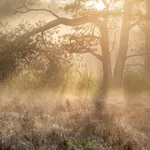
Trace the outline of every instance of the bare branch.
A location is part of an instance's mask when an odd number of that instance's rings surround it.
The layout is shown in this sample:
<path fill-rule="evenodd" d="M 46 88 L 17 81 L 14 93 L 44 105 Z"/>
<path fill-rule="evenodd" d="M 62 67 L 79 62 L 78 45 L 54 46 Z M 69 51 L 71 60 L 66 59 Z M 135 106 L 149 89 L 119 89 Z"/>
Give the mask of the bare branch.
<path fill-rule="evenodd" d="M 2 26 L 8 33 L 8 30 L 2 22 L 0 20 L 0 26 Z"/>
<path fill-rule="evenodd" d="M 133 57 L 137 57 L 141 56 L 150 55 L 150 53 L 138 53 L 140 54 L 135 54 L 127 56 L 125 59 L 132 58 Z"/>
<path fill-rule="evenodd" d="M 145 34 L 146 32 L 146 25 L 144 25 L 144 22 L 143 24 L 139 24 L 138 26 Z"/>
<path fill-rule="evenodd" d="M 103 61 L 103 56 L 101 56 L 101 55 L 96 53 L 92 51 L 87 51 L 98 59 L 102 61 Z"/>
<path fill-rule="evenodd" d="M 130 30 L 137 25 L 142 21 L 145 19 L 142 18 L 137 20 L 132 24 L 130 26 Z"/>
<path fill-rule="evenodd" d="M 57 18 L 61 18 L 59 16 L 50 10 L 46 9 L 31 9 L 29 8 L 25 5 L 23 6 L 18 7 L 16 11 L 15 10 L 14 14 L 19 13 L 27 13 L 31 11 L 45 11 L 51 14 Z M 24 8 L 27 10 L 23 11 L 20 9 L 24 9 Z"/>
<path fill-rule="evenodd" d="M 102 1 L 106 8 L 109 8 L 109 6 L 113 0 L 110 0 L 108 3 L 106 0 L 102 0 Z"/>
<path fill-rule="evenodd" d="M 43 32 L 50 29 L 62 24 L 62 25 L 71 26 L 77 26 L 89 23 L 93 23 L 94 24 L 98 27 L 101 28 L 103 22 L 97 18 L 104 17 L 110 15 L 121 15 L 122 13 L 122 11 L 118 10 L 120 11 L 98 11 L 97 14 L 96 14 L 89 16 L 80 17 L 75 19 L 72 19 L 60 17 L 51 11 L 50 10 L 42 9 L 30 9 L 25 5 L 26 6 L 21 6 L 19 9 L 25 8 L 26 10 L 23 12 L 21 13 L 26 13 L 30 11 L 47 11 L 52 14 L 56 17 L 58 18 L 47 23 L 43 26 L 36 28 L 31 31 L 24 34 L 17 39 L 18 41 L 22 41 L 26 40 L 31 37 L 41 32 Z M 16 10 L 19 12 L 20 12 L 20 10 Z"/>
<path fill-rule="evenodd" d="M 27 39 L 41 32 L 43 32 L 50 29 L 62 24 L 62 25 L 71 26 L 76 26 L 92 22 L 96 22 L 99 20 L 96 20 L 97 16 L 87 16 L 85 17 L 81 17 L 76 19 L 60 18 L 54 20 L 49 22 L 42 26 L 34 29 L 30 32 L 28 32 L 24 34 L 17 39 L 18 41 L 22 41 Z"/>
<path fill-rule="evenodd" d="M 107 4 L 107 1 L 106 0 L 102 0 L 102 1 L 106 8 Z"/>
<path fill-rule="evenodd" d="M 84 50 L 87 50 L 85 51 L 91 54 L 97 58 L 98 59 L 102 61 L 103 61 L 103 60 L 101 55 L 96 53 L 91 49 L 89 48 L 84 46 L 83 44 L 76 40 L 77 43 L 81 45 L 79 46 L 82 46 Z"/>
<path fill-rule="evenodd" d="M 98 59 L 102 61 L 103 61 L 103 57 L 99 54 L 94 52 L 91 48 L 88 47 L 83 44 L 84 42 L 85 41 L 81 41 L 77 40 L 80 39 L 75 36 L 72 36 L 71 40 L 70 38 L 70 44 L 73 39 L 78 45 L 79 46 L 81 47 L 82 51 L 80 51 L 79 47 L 77 50 L 77 47 L 75 52 L 73 50 L 73 53 L 85 53 L 89 53 L 96 57 Z"/>

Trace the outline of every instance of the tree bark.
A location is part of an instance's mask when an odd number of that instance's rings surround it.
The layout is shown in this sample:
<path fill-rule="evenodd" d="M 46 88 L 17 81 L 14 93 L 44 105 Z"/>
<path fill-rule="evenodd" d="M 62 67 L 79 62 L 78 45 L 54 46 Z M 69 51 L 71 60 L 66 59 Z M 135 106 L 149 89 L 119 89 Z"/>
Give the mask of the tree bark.
<path fill-rule="evenodd" d="M 117 58 L 114 71 L 114 76 L 113 83 L 115 87 L 120 87 L 122 83 L 122 78 L 125 64 L 128 48 L 129 34 L 130 28 L 130 24 L 132 9 L 132 0 L 125 0 L 124 9 L 124 11 L 122 23 L 121 36 L 120 41 L 120 45 Z"/>
<path fill-rule="evenodd" d="M 147 23 L 146 34 L 146 38 L 145 49 L 145 53 L 150 53 L 150 20 L 148 19 L 147 18 Z M 145 71 L 149 76 L 150 74 L 150 55 L 145 55 L 145 60 L 144 67 Z M 145 1 L 147 2 L 146 9 L 147 7 L 147 15 L 149 19 L 150 13 L 150 0 Z"/>
<path fill-rule="evenodd" d="M 105 20 L 104 22 L 103 20 L 103 24 L 102 22 L 99 27 L 100 27 L 101 37 L 101 41 L 99 42 L 101 42 L 102 58 L 103 75 L 103 80 L 102 87 L 101 87 L 96 100 L 96 105 L 95 105 L 97 110 L 101 113 L 105 112 L 105 106 L 107 97 L 108 99 L 108 94 L 112 84 L 112 71 L 111 60 L 111 56 L 109 50 L 109 46 L 108 31 L 107 22 L 109 20 Z"/>
<path fill-rule="evenodd" d="M 109 50 L 109 45 L 108 32 L 107 21 L 104 21 L 103 25 L 102 23 L 101 32 L 101 44 L 102 52 L 103 62 L 102 60 L 103 66 L 103 82 L 101 94 L 101 99 L 106 99 L 108 95 L 108 92 L 112 84 L 112 71 L 111 60 L 111 56 Z"/>

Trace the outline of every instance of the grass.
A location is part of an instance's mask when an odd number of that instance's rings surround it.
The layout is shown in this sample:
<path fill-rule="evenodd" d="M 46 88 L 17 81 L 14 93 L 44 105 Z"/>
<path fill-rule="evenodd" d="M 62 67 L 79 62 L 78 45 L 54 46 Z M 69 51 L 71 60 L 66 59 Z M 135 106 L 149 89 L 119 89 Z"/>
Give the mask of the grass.
<path fill-rule="evenodd" d="M 132 104 L 128 99 L 127 103 L 120 101 L 121 97 L 120 98 L 116 97 L 112 100 L 114 102 L 108 101 L 107 104 L 107 111 L 102 115 L 97 115 L 92 104 L 91 100 L 82 100 L 79 98 L 72 97 L 68 97 L 68 99 L 59 98 L 59 96 L 57 96 L 48 91 L 40 92 L 36 91 L 32 91 L 28 92 L 22 91 L 11 90 L 5 91 L 5 90 L 1 92 L 0 110 L 0 138 L 1 142 L 0 149 L 7 150 L 77 150 L 142 150 L 150 150 L 150 132 L 149 123 L 150 116 L 149 109 L 141 105 L 143 97 L 141 96 L 139 100 L 132 100 Z M 115 100 L 120 102 L 114 103 Z M 147 98 L 147 103 L 150 104 Z"/>
<path fill-rule="evenodd" d="M 29 87 L 27 91 L 22 87 L 22 83 L 19 87 L 15 82 L 8 81 L 5 87 L 0 89 L 0 150 L 74 150 L 150 150 L 150 111 L 149 88 L 149 81 L 147 77 L 143 78 L 144 74 L 140 71 L 126 72 L 124 78 L 124 91 L 120 90 L 111 92 L 107 101 L 106 102 L 106 111 L 102 114 L 96 110 L 93 101 L 94 86 L 91 83 L 88 90 L 87 89 L 87 84 L 84 85 L 85 80 L 81 79 L 74 75 L 73 76 L 74 82 L 68 82 L 71 84 L 66 85 L 67 90 L 58 88 L 58 93 L 56 89 L 51 91 L 49 90 L 40 88 L 36 89 Z M 98 81 L 95 76 L 90 76 L 89 81 Z M 78 92 L 78 86 L 75 88 L 76 83 L 83 86 Z M 88 92 L 90 96 L 85 97 L 85 91 L 89 91 Z M 69 92 L 70 87 L 74 87 L 75 90 Z M 87 77 L 87 74 L 82 74 L 86 77 Z M 68 80 L 70 81 L 72 76 Z"/>

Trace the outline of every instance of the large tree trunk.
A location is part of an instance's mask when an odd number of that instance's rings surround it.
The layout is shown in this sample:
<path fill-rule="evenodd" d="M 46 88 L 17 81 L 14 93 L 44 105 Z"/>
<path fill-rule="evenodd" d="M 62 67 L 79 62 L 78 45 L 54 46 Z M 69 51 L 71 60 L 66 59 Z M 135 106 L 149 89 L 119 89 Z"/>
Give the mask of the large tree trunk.
<path fill-rule="evenodd" d="M 147 10 L 147 15 L 148 17 L 147 22 L 146 37 L 145 49 L 145 53 L 150 53 L 150 22 L 149 18 L 150 14 L 150 0 L 147 0 L 147 6 L 146 4 Z M 145 67 L 144 65 L 145 69 L 145 71 L 149 76 L 150 74 L 150 55 L 145 55 Z"/>
<path fill-rule="evenodd" d="M 132 0 L 125 0 L 124 9 L 124 11 L 122 23 L 122 28 L 121 32 L 120 45 L 117 58 L 114 72 L 114 86 L 116 87 L 120 87 L 122 82 L 122 78 L 125 64 L 126 57 L 128 49 L 129 34 L 130 28 L 130 22 L 132 10 Z"/>

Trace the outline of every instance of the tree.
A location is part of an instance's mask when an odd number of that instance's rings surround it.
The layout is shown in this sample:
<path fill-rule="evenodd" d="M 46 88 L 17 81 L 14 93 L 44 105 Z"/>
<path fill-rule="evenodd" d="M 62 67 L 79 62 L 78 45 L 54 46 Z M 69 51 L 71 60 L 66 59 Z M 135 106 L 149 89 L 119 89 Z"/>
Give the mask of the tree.
<path fill-rule="evenodd" d="M 62 46 L 60 46 L 59 42 L 55 43 L 54 43 L 49 35 L 56 34 L 53 32 L 48 32 L 45 36 L 42 34 L 36 36 L 23 43 L 17 42 L 16 43 L 13 39 L 17 38 L 23 31 L 28 31 L 31 27 L 32 29 L 32 25 L 26 23 L 26 24 L 22 23 L 18 28 L 13 30 L 9 29 L 5 24 L 5 28 L 9 30 L 9 32 L 0 32 L 0 82 L 4 82 L 8 80 L 9 78 L 13 79 L 17 76 L 21 75 L 21 79 L 22 80 L 17 82 L 21 83 L 25 80 L 27 82 L 24 84 L 27 88 L 30 79 L 27 77 L 31 76 L 34 77 L 35 81 L 31 80 L 31 84 L 36 88 L 38 87 L 49 86 L 49 88 L 53 88 L 57 87 L 63 83 L 70 68 L 73 66 L 72 57 L 68 52 L 64 50 Z M 39 27 L 40 25 L 42 23 L 39 23 Z M 51 42 L 48 41 L 51 39 Z"/>
<path fill-rule="evenodd" d="M 86 45 L 86 46 L 77 38 L 74 39 L 79 48 L 78 52 L 81 53 L 86 52 L 90 53 L 97 58 L 102 62 L 103 70 L 103 86 L 101 92 L 98 97 L 97 99 L 105 100 L 107 97 L 109 89 L 112 85 L 112 78 L 114 79 L 114 83 L 118 86 L 121 85 L 122 77 L 124 69 L 125 62 L 127 58 L 131 58 L 133 56 L 127 56 L 128 47 L 129 33 L 130 29 L 137 24 L 141 20 L 139 19 L 132 23 L 131 25 L 131 21 L 133 16 L 137 16 L 137 14 L 132 14 L 132 9 L 133 3 L 134 1 L 129 0 L 125 0 L 124 11 L 122 11 L 122 8 L 111 8 L 112 3 L 116 3 L 117 1 L 110 0 L 108 3 L 106 0 L 102 0 L 102 1 L 105 6 L 106 7 L 102 10 L 97 10 L 89 8 L 86 7 L 86 0 L 79 0 L 74 2 L 74 3 L 67 6 L 67 10 L 72 10 L 73 18 L 67 18 L 61 17 L 56 14 L 50 10 L 42 9 L 30 9 L 26 6 L 23 7 L 27 10 L 23 12 L 19 9 L 15 12 L 17 13 L 20 12 L 24 13 L 32 11 L 46 11 L 50 13 L 54 16 L 56 17 L 56 19 L 47 23 L 41 27 L 34 28 L 31 32 L 27 32 L 15 40 L 19 41 L 23 41 L 41 32 L 42 33 L 59 25 L 63 25 L 75 27 L 76 26 L 80 26 L 84 24 L 92 23 L 98 30 L 99 34 L 97 40 L 98 41 L 101 48 L 101 53 L 97 53 L 90 47 Z M 121 35 L 119 52 L 118 54 L 114 72 L 114 78 L 112 77 L 111 52 L 109 38 L 109 18 L 113 18 L 122 16 L 123 14 L 122 28 Z M 73 47 L 77 50 L 75 46 Z M 69 46 L 72 48 L 70 44 Z M 83 35 L 86 36 L 88 35 Z M 71 44 L 73 43 L 68 43 Z"/>
<path fill-rule="evenodd" d="M 88 10 L 85 9 L 85 5 L 84 7 L 81 5 L 83 5 L 85 1 L 81 1 L 77 2 L 83 7 L 80 7 L 79 8 L 82 13 L 81 14 L 77 14 L 77 18 L 73 19 L 64 18 L 60 17 L 56 14 L 49 10 L 43 9 L 29 9 L 28 7 L 24 6 L 26 9 L 25 13 L 26 12 L 33 11 L 41 11 L 43 10 L 48 12 L 55 16 L 57 19 L 50 22 L 41 27 L 36 28 L 31 31 L 24 34 L 16 40 L 22 41 L 38 33 L 43 32 L 61 24 L 65 25 L 72 26 L 72 27 L 81 25 L 89 23 L 93 23 L 98 29 L 101 34 L 100 38 L 98 40 L 100 44 L 102 53 L 102 55 L 94 53 L 94 51 L 90 50 L 89 51 L 91 54 L 95 56 L 102 62 L 103 66 L 103 85 L 102 90 L 99 95 L 97 99 L 99 99 L 103 100 L 107 98 L 109 88 L 110 88 L 112 81 L 112 75 L 111 60 L 108 37 L 108 16 L 109 8 L 111 1 L 108 3 L 104 2 L 106 8 L 105 9 L 107 10 L 92 12 L 92 15 L 90 14 L 91 12 L 88 14 L 87 15 Z M 16 13 L 21 11 L 17 9 Z M 110 10 L 110 14 L 114 12 L 113 11 L 111 12 Z M 94 16 L 93 14 L 94 12 Z"/>
<path fill-rule="evenodd" d="M 147 3 L 146 6 L 147 14 L 148 18 L 146 22 L 146 33 L 145 31 L 146 36 L 145 49 L 145 53 L 148 53 L 146 54 L 150 53 L 150 22 L 149 18 L 150 14 L 150 1 L 148 0 L 145 2 Z M 150 74 L 150 55 L 145 55 L 145 72 L 149 74 Z"/>
<path fill-rule="evenodd" d="M 117 58 L 114 72 L 114 83 L 116 86 L 120 86 L 121 85 L 122 77 L 124 69 L 126 59 L 128 48 L 129 35 L 130 29 L 130 25 L 132 9 L 132 5 L 133 1 L 131 0 L 125 0 L 124 11 L 124 13 L 122 23 L 121 35 L 120 40 L 120 44 Z"/>

